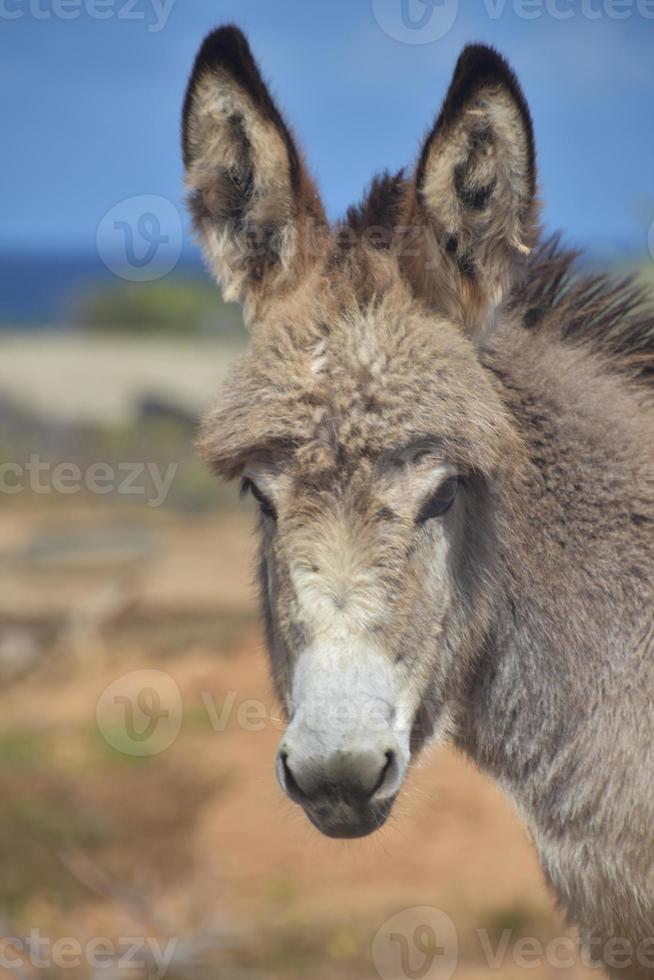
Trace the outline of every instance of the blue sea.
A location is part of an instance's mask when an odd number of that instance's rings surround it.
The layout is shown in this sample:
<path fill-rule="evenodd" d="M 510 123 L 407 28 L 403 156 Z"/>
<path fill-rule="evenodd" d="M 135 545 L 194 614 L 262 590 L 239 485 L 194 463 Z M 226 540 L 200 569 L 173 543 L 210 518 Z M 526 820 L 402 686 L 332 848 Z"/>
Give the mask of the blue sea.
<path fill-rule="evenodd" d="M 13 253 L 3 250 L 0 254 L 0 329 L 26 329 L 57 325 L 66 326 L 70 324 L 76 304 L 83 293 L 116 280 L 115 276 L 105 265 L 97 254 L 43 252 Z M 206 278 L 206 272 L 198 251 L 190 251 L 182 256 L 170 276 L 177 278 Z"/>

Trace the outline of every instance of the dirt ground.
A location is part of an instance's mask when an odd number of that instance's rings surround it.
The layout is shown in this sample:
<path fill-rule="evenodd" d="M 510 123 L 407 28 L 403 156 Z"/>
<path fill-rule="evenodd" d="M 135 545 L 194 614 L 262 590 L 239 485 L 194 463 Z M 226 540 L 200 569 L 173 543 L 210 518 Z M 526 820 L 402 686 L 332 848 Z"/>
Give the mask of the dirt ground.
<path fill-rule="evenodd" d="M 0 515 L 0 615 L 0 669 L 3 679 L 0 725 L 0 921 L 6 937 L 24 936 L 35 928 L 52 941 L 72 936 L 85 947 L 97 937 L 176 940 L 168 977 L 346 980 L 449 980 L 584 978 L 594 976 L 561 940 L 570 937 L 547 892 L 528 837 L 514 809 L 493 784 L 449 749 L 435 749 L 415 768 L 389 825 L 373 838 L 345 843 L 323 839 L 277 789 L 273 762 L 282 727 L 271 692 L 250 577 L 253 544 L 249 515 L 233 510 L 211 515 L 140 514 L 78 505 L 74 511 L 59 507 L 48 513 L 25 506 Z M 85 549 L 82 531 L 136 528 L 147 544 L 138 558 L 115 547 Z M 145 973 L 117 967 L 94 972 L 84 961 L 73 968 L 50 967 L 47 977 L 142 977 Z M 23 951 L 24 979 L 42 975 Z M 161 726 L 151 740 L 140 738 L 152 719 Z M 74 533 L 79 548 L 62 547 Z"/>

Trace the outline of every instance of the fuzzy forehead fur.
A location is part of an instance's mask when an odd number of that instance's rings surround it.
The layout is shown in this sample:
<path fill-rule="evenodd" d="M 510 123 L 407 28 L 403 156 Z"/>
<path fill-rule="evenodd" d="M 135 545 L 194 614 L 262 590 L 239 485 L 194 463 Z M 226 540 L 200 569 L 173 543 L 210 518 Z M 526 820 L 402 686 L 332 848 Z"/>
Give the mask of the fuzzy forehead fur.
<path fill-rule="evenodd" d="M 465 468 L 492 474 L 510 445 L 513 436 L 488 376 L 478 364 L 472 345 L 447 319 L 428 316 L 406 287 L 392 258 L 372 253 L 351 255 L 336 273 L 315 275 L 310 287 L 303 291 L 302 301 L 280 303 L 261 329 L 255 322 L 248 351 L 235 368 L 203 426 L 201 448 L 216 470 L 229 478 L 237 474 L 248 457 L 256 452 L 283 447 L 300 466 L 305 478 L 348 466 L 365 457 L 372 458 L 427 436 L 437 436 L 445 457 Z M 366 262 L 365 299 L 360 288 L 361 258 Z"/>

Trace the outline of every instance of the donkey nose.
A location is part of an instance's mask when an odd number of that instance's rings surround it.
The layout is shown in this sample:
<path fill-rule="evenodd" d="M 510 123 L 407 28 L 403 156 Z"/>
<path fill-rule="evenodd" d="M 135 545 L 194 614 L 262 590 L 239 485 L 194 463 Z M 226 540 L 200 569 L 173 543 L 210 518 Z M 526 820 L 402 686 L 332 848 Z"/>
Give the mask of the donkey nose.
<path fill-rule="evenodd" d="M 287 747 L 282 747 L 278 755 L 278 776 L 283 789 L 291 799 L 303 806 L 336 800 L 340 800 L 354 806 L 365 804 L 377 795 L 383 796 L 385 787 L 395 784 L 398 766 L 396 753 L 392 748 L 358 751 L 339 750 L 322 759 L 313 757 L 304 758 Z"/>

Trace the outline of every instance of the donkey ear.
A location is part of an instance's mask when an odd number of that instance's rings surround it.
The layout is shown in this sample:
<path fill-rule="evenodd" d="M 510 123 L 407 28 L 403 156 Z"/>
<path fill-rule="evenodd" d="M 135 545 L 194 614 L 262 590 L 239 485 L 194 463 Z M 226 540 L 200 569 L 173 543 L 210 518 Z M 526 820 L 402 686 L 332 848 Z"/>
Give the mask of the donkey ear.
<path fill-rule="evenodd" d="M 207 36 L 196 58 L 184 102 L 182 142 L 190 211 L 206 254 L 228 300 L 239 299 L 251 302 L 296 283 L 316 253 L 314 238 L 325 234 L 325 214 L 290 132 L 265 85 L 244 35 L 236 27 L 226 26 Z"/>
<path fill-rule="evenodd" d="M 491 325 L 504 298 L 518 278 L 538 234 L 535 156 L 532 126 L 528 106 L 515 76 L 504 59 L 492 48 L 473 44 L 463 50 L 439 116 L 422 149 L 410 194 L 410 220 L 421 229 L 419 256 L 414 253 L 408 271 L 418 291 L 433 303 L 460 317 L 469 334 L 479 336 Z"/>

